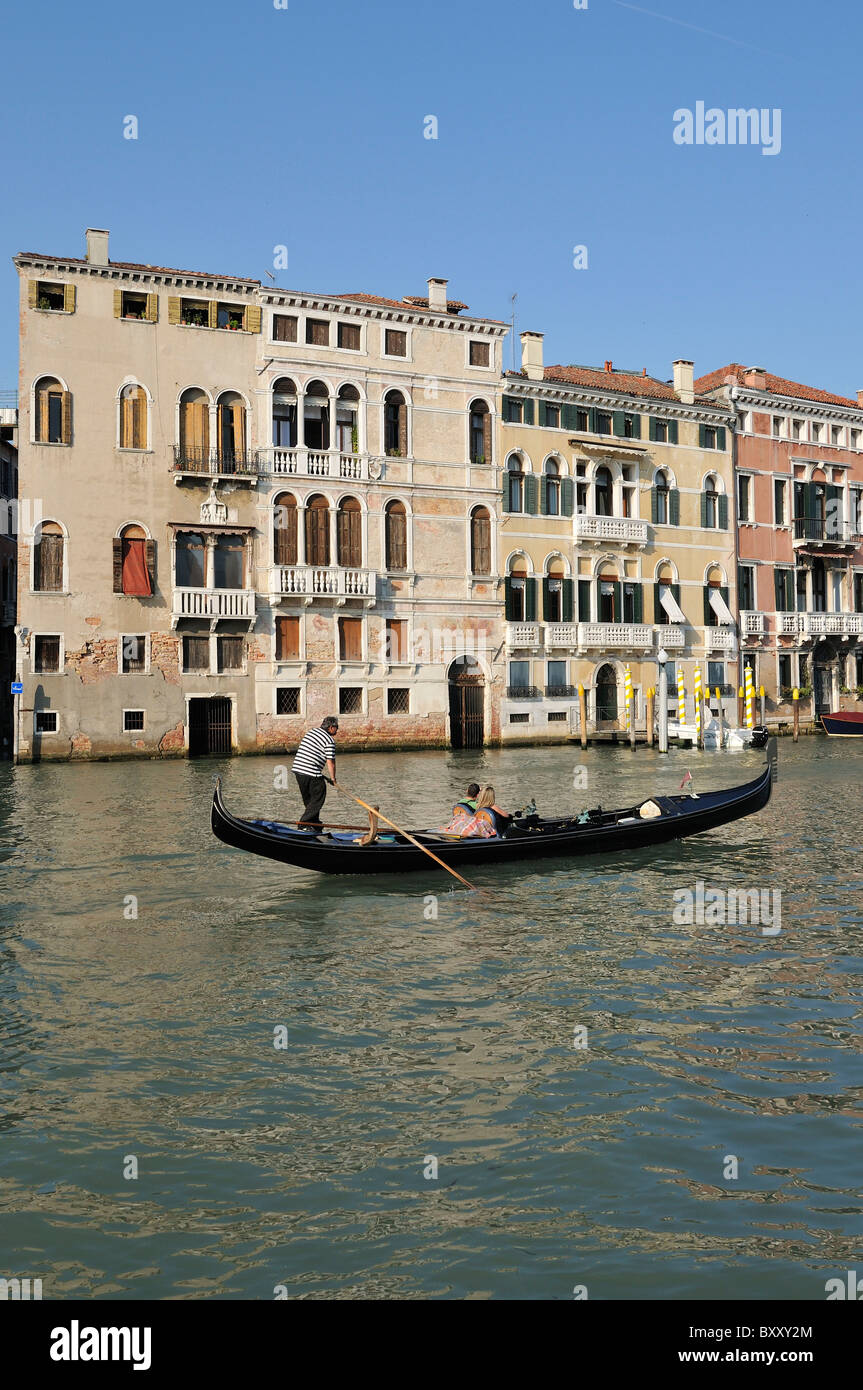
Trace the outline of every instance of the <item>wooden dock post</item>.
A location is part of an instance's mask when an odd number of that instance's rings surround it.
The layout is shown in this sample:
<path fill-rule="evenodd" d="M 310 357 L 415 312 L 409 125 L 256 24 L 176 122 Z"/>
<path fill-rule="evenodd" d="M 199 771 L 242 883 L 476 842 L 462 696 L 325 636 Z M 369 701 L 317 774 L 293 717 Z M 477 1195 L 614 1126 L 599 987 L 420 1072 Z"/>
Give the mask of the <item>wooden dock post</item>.
<path fill-rule="evenodd" d="M 586 749 L 588 744 L 587 731 L 587 704 L 585 690 L 583 684 L 579 682 L 578 689 L 580 716 L 580 739 L 582 748 Z"/>
<path fill-rule="evenodd" d="M 719 734 L 719 749 L 721 750 L 724 746 L 725 741 L 724 714 L 720 687 L 715 687 L 715 693 L 718 704 Z"/>
<path fill-rule="evenodd" d="M 797 744 L 799 737 L 799 689 L 795 686 L 792 693 L 793 707 L 793 742 Z"/>
<path fill-rule="evenodd" d="M 765 727 L 765 704 L 766 700 L 765 689 L 762 683 L 759 689 L 760 715 L 760 725 Z"/>
<path fill-rule="evenodd" d="M 738 687 L 738 728 L 742 729 L 744 722 L 744 690 L 742 685 Z"/>
<path fill-rule="evenodd" d="M 646 734 L 648 747 L 654 747 L 654 706 L 655 688 L 649 688 L 647 692 Z"/>

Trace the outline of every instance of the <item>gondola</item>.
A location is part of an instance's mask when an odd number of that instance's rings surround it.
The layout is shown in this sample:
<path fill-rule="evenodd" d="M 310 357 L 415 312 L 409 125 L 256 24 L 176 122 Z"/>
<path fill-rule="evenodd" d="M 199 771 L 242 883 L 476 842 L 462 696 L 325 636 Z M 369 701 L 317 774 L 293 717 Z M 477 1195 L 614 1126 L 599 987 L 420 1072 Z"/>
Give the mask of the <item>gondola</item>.
<path fill-rule="evenodd" d="M 822 725 L 826 734 L 835 737 L 863 737 L 863 713 L 852 711 L 836 711 L 820 715 Z"/>
<path fill-rule="evenodd" d="M 410 832 L 446 863 L 460 869 L 483 863 L 506 863 L 519 859 L 572 856 L 639 849 L 706 831 L 758 812 L 769 802 L 776 764 L 776 739 L 770 739 L 765 767 L 754 780 L 731 788 L 692 795 L 653 796 L 650 801 L 615 811 L 593 810 L 583 817 L 516 818 L 503 836 L 486 839 L 453 839 L 433 829 Z M 426 870 L 432 866 L 426 854 L 396 832 L 381 833 L 373 844 L 361 845 L 362 832 L 307 831 L 268 821 L 239 819 L 225 808 L 219 779 L 213 796 L 211 825 L 214 836 L 230 846 L 304 869 L 333 874 L 382 874 Z M 640 812 L 649 805 L 655 810 L 645 819 Z"/>

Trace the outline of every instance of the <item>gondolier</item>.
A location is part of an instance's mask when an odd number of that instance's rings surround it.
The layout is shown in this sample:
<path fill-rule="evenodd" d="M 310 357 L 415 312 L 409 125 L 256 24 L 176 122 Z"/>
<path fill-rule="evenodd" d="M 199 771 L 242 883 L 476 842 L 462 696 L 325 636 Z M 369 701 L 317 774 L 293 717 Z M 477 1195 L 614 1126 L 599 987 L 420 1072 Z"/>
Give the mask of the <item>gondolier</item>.
<path fill-rule="evenodd" d="M 336 746 L 333 738 L 338 729 L 338 720 L 333 716 L 327 716 L 319 727 L 307 731 L 299 744 L 292 767 L 304 804 L 302 823 L 321 828 L 320 814 L 326 797 L 326 780 L 335 781 L 335 762 Z"/>

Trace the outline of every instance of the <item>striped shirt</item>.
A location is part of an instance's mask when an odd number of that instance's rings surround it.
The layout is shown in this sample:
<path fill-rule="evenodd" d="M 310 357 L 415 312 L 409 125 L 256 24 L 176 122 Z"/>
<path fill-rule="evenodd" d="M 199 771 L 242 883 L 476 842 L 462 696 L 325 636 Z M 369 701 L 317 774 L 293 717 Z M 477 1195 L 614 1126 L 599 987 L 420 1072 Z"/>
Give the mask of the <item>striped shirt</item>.
<path fill-rule="evenodd" d="M 322 776 L 327 759 L 335 759 L 336 746 L 332 736 L 320 727 L 306 731 L 298 747 L 292 767 L 294 772 L 311 776 Z"/>

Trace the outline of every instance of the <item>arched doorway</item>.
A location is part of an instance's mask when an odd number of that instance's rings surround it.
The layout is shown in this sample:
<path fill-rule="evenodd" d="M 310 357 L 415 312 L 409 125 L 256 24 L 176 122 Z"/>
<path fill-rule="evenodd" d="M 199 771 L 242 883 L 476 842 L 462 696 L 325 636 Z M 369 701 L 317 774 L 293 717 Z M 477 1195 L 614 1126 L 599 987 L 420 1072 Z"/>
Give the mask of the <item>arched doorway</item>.
<path fill-rule="evenodd" d="M 596 676 L 596 721 L 597 725 L 612 723 L 616 724 L 618 719 L 618 703 L 617 680 L 616 672 L 612 666 L 607 664 L 598 669 Z"/>
<path fill-rule="evenodd" d="M 451 744 L 453 748 L 469 748 L 482 747 L 484 742 L 484 676 L 477 660 L 471 656 L 462 656 L 453 662 L 448 670 Z"/>
<path fill-rule="evenodd" d="M 837 666 L 837 652 L 831 642 L 820 642 L 813 651 L 813 692 L 816 715 L 830 712 L 834 707 L 833 689 L 834 685 L 834 676 Z"/>

